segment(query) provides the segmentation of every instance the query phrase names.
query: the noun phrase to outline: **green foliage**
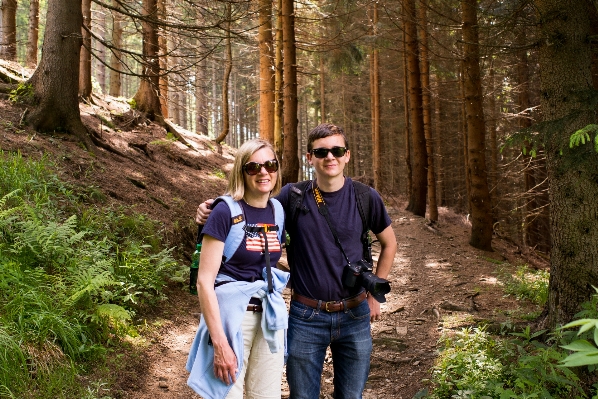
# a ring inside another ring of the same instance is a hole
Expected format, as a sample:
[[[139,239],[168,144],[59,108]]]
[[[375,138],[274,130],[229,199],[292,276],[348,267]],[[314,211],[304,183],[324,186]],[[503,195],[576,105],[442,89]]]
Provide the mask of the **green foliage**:
[[[220,169],[215,169],[212,171],[212,175],[220,179],[227,179],[225,172]]]
[[[579,319],[573,321],[563,326],[562,329],[566,329],[574,327],[580,327],[576,335],[577,339],[561,347],[573,352],[563,359],[562,364],[567,367],[590,366],[590,370],[596,370],[598,363],[598,310],[597,312],[598,295],[594,295],[591,300],[583,305],[583,310],[576,315]],[[598,291],[594,286],[594,290]]]
[[[23,397],[26,391],[30,397],[43,398],[93,397],[75,376],[80,370],[80,365],[99,359],[110,343],[131,331],[132,315],[141,307],[151,305],[164,298],[162,290],[171,275],[179,274],[179,267],[171,255],[172,249],[164,249],[157,235],[160,229],[156,222],[123,209],[116,210],[82,206],[70,187],[48,172],[52,166],[46,159],[36,162],[25,161],[19,154],[0,153],[0,397]]]
[[[440,399],[449,398],[485,398],[490,399],[583,397],[583,393],[579,387],[576,375],[567,368],[560,367],[559,363],[565,356],[556,345],[547,345],[536,340],[544,331],[532,334],[528,327],[524,332],[513,334],[517,339],[495,338],[481,328],[472,330],[468,329],[458,332],[454,338],[444,338],[444,348],[437,361],[432,374],[433,392],[427,397]]]
[[[513,295],[520,300],[526,299],[537,305],[542,306],[547,302],[548,296],[548,286],[549,272],[542,270],[531,270],[528,266],[524,265],[517,268],[515,274],[510,273],[504,269],[499,272],[499,278],[504,286],[505,293],[509,295]]]
[[[598,125],[594,124],[591,124],[579,130],[572,134],[570,138],[570,143],[569,145],[571,149],[575,146],[579,146],[580,144],[585,145],[587,140],[588,144],[591,140],[590,134],[595,134],[594,141],[594,148],[597,153],[598,151]]]
[[[9,94],[9,100],[15,103],[26,103],[28,104],[32,102],[33,98],[33,86],[29,83],[19,83],[16,89],[12,90]]]
[[[136,102],[134,98],[130,98],[132,99],[127,100],[127,102],[130,106],[131,109],[136,109],[137,107],[137,106]]]

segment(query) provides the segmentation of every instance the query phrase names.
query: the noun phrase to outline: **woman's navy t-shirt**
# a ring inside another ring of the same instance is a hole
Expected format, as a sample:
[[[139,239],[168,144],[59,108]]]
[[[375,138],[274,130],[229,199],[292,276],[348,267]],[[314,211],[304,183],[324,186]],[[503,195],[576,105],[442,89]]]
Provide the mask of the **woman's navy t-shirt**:
[[[253,281],[262,279],[262,270],[266,266],[265,253],[265,242],[262,234],[245,231],[245,235],[238,249],[228,262],[222,263],[219,272],[240,281]],[[203,229],[202,234],[210,236],[224,243],[232,225],[232,219],[230,210],[227,204],[222,201],[215,206]],[[242,199],[239,203],[243,210],[246,226],[252,226],[275,225],[274,209],[269,200],[267,208],[257,208],[249,205]],[[271,266],[275,267],[281,255],[281,246],[276,231],[267,232]],[[283,225],[278,227],[282,229]]]

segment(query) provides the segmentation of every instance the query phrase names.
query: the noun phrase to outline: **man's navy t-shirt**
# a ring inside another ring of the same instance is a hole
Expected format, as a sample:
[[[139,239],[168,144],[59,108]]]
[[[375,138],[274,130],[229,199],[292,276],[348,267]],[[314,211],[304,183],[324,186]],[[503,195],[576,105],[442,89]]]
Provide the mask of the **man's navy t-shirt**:
[[[276,198],[283,204],[287,217],[286,228],[291,236],[291,245],[293,246],[294,260],[291,270],[291,282],[293,290],[297,293],[310,298],[327,301],[343,299],[359,293],[363,288],[350,290],[343,286],[341,279],[344,266],[347,264],[323,215],[319,214],[311,185],[304,194],[303,205],[310,210],[306,213],[299,211],[296,226],[292,226],[290,203],[291,184],[286,184]],[[345,252],[352,263],[363,258],[363,247],[360,239],[363,227],[357,204],[356,196],[351,179],[346,177],[344,186],[340,190],[331,193],[321,192],[329,211],[330,219],[338,235]],[[375,190],[371,188],[370,205],[370,230],[375,234],[379,234],[390,225],[391,221],[380,196]]]
[[[234,278],[238,281],[253,281],[262,279],[262,271],[266,264],[264,252],[265,248],[263,235],[252,232],[245,232],[245,235],[238,249],[229,261],[221,265],[219,272]],[[224,243],[232,226],[230,209],[223,200],[215,206],[202,231],[202,235],[208,235]],[[243,211],[247,226],[275,225],[274,209],[270,201],[265,209],[253,207],[241,200],[240,204]],[[267,235],[271,266],[275,267],[281,256],[281,247],[276,231],[269,231]],[[283,225],[278,227],[282,229]]]

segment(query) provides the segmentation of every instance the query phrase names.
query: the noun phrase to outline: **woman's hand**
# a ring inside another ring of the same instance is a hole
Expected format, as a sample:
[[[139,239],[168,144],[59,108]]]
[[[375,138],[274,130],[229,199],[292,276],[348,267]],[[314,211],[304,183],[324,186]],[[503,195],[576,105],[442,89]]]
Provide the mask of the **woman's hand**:
[[[227,385],[233,384],[236,382],[237,364],[237,358],[234,352],[226,340],[222,345],[214,344],[214,373],[217,378],[221,380]]]
[[[206,222],[208,217],[211,212],[210,205],[215,201],[212,199],[208,199],[202,203],[198,206],[195,219],[196,223],[200,225],[204,225]]]

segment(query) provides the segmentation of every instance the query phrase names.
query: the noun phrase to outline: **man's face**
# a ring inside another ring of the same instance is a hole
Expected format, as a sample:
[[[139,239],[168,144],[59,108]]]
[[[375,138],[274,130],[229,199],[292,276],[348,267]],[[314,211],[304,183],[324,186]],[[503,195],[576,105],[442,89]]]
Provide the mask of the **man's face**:
[[[324,158],[318,158],[312,153],[307,153],[307,160],[314,167],[317,179],[328,179],[343,175],[343,171],[346,164],[350,158],[350,152],[347,150],[343,156],[335,157],[329,150]],[[333,135],[327,137],[315,140],[312,146],[313,149],[331,149],[335,147],[345,147],[345,141],[341,135]]]

